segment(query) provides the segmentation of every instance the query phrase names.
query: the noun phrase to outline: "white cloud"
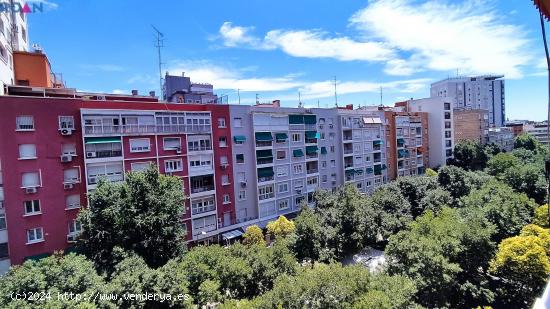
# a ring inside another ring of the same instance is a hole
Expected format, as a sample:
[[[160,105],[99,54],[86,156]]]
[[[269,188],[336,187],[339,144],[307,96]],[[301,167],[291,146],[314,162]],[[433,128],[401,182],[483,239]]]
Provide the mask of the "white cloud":
[[[531,57],[527,49],[528,41],[525,33],[521,27],[504,22],[483,0],[470,0],[460,4],[449,4],[439,1],[427,1],[420,4],[416,1],[406,0],[381,0],[372,2],[365,8],[354,14],[350,20],[353,26],[364,31],[365,35],[382,40],[391,46],[410,53],[422,60],[424,66],[433,70],[458,70],[471,74],[499,73],[511,78],[522,77],[521,67],[529,64]],[[389,65],[389,72],[396,68]]]
[[[119,65],[109,64],[81,64],[80,67],[87,70],[101,71],[108,72],[120,72],[125,70],[125,68]]]
[[[181,61],[172,63],[168,71],[172,74],[179,74],[183,72],[195,82],[205,82],[212,83],[216,89],[239,89],[242,91],[283,91],[298,87],[302,84],[295,80],[295,74],[279,77],[245,77],[243,73],[247,71],[238,69],[228,68],[205,61]]]
[[[344,36],[336,37],[330,37],[328,33],[316,30],[272,30],[267,33],[264,38],[260,38],[250,33],[254,27],[233,26],[232,22],[225,22],[220,28],[219,32],[225,46],[230,47],[243,47],[264,50],[280,49],[284,52],[295,57],[318,58],[332,58],[344,61],[360,60],[371,61],[381,61],[389,59],[392,55],[393,51],[380,42],[370,41],[363,42],[354,40]]]

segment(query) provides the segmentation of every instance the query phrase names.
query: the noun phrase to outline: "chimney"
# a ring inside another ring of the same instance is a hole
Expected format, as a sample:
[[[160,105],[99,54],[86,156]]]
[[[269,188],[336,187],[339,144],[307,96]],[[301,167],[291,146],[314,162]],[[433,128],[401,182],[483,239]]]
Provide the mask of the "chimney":
[[[151,97],[155,97],[155,91],[150,91],[149,94]]]
[[[134,90],[136,89],[132,90],[131,91],[132,96],[137,96],[138,94],[138,90]]]

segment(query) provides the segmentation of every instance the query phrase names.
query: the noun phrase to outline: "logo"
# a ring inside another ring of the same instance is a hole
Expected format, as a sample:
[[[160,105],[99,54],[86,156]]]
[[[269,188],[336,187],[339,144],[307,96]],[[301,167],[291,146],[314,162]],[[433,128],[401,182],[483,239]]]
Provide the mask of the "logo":
[[[0,12],[11,13],[21,13],[25,14],[32,13],[42,12],[44,11],[44,7],[43,2],[37,2],[39,3],[31,2],[30,4],[26,2],[22,4],[17,2],[0,2]]]

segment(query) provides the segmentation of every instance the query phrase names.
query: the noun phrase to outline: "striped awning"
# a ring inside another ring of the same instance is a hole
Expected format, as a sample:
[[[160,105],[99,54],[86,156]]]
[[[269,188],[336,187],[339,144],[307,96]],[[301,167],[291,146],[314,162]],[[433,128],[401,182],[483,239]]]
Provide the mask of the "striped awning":
[[[256,141],[273,141],[273,138],[271,133],[269,132],[257,132],[256,131],[255,136]]]
[[[244,136],[237,135],[239,136],[234,136],[234,141],[237,142],[244,142],[246,141],[246,137]]]
[[[85,138],[85,144],[91,144],[110,143],[117,143],[121,142],[121,141],[120,137],[87,137],[89,138]]]

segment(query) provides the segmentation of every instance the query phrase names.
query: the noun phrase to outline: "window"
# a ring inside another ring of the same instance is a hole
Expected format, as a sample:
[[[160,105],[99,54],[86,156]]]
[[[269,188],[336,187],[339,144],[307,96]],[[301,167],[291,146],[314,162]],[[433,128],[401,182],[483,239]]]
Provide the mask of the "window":
[[[226,125],[225,118],[218,118],[218,128],[226,128]]]
[[[227,156],[221,156],[220,159],[220,164],[223,166],[227,166],[228,164],[228,160]]]
[[[445,138],[451,138],[451,131],[445,131]]]
[[[147,169],[150,164],[150,162],[134,162],[136,163],[131,163],[131,171],[134,172],[141,172]]]
[[[286,158],[286,151],[282,150],[280,150],[276,152],[277,160],[282,160]]]
[[[445,121],[445,129],[450,129],[451,127],[451,122],[449,121]]]
[[[73,129],[74,131],[74,117],[72,116],[59,116],[59,129]]]
[[[238,172],[237,174],[237,178],[239,182],[246,182],[246,176],[244,172]]]
[[[69,155],[76,156],[76,144],[72,143],[68,144],[62,144],[62,154],[65,155]]]
[[[192,214],[196,215],[197,214],[203,213],[215,210],[215,204],[214,199],[210,197],[210,198],[201,199],[197,200],[194,200],[191,202]]]
[[[288,199],[284,199],[286,200],[282,200],[278,201],[278,205],[279,211],[285,210],[289,208],[289,203]]]
[[[230,199],[230,195],[228,194],[224,194],[223,197],[223,204],[229,204],[231,202]]]
[[[68,169],[64,170],[64,183],[70,184],[79,183],[80,181],[79,173],[79,169],[77,168],[70,168],[72,169]]]
[[[181,142],[180,138],[176,137],[165,137],[163,140],[163,146],[164,150],[181,150]]]
[[[327,165],[327,161],[321,161],[321,168],[324,169],[325,169]]]
[[[242,127],[242,118],[234,118],[233,123],[235,128],[236,127]]]
[[[303,166],[300,164],[296,164],[292,166],[294,167],[293,168],[294,174],[299,174],[303,173]]]
[[[446,149],[446,156],[449,157],[453,155],[452,150],[453,149]]]
[[[22,173],[22,186],[23,188],[34,187],[39,187],[40,185],[40,177],[38,172],[30,172],[26,173]]]
[[[181,159],[179,160],[166,160],[165,163],[165,172],[167,173],[174,172],[178,172],[183,170],[182,165],[182,161]]]
[[[451,119],[451,113],[449,112],[445,112],[444,115],[444,119]]]
[[[333,153],[335,152],[335,146],[330,146],[330,152]]]
[[[263,200],[273,198],[274,196],[274,189],[272,185],[268,185],[268,186],[259,187],[258,190],[259,200]]]
[[[130,152],[134,153],[139,152],[149,152],[150,150],[150,139],[146,138],[142,139],[130,139],[129,144],[130,142]],[[165,150],[166,148],[166,139],[165,141]]]
[[[72,195],[70,195],[66,197],[66,209],[73,209],[80,208],[80,195],[76,194]]]
[[[16,130],[21,131],[30,131],[34,130],[34,120],[33,116],[17,116],[16,121]]]
[[[452,143],[451,140],[445,140],[445,146],[448,147],[452,147]]]
[[[282,184],[278,184],[278,193],[285,193],[289,191],[288,184],[289,183],[280,183]]]
[[[283,177],[288,176],[288,166],[280,166],[282,167],[277,167],[277,177]]]
[[[227,138],[224,136],[220,137],[219,138],[219,147],[227,147]]]
[[[239,190],[238,199],[240,201],[246,200],[246,191],[244,190]]]
[[[27,244],[30,244],[44,241],[43,236],[43,228],[41,227],[37,227],[39,228],[35,228],[27,230]]]
[[[335,133],[331,132],[329,134],[329,140],[334,140],[335,136]]]
[[[68,227],[69,225],[68,231],[69,231],[68,235],[74,236],[79,235],[82,231],[81,223],[76,220],[72,220],[71,222],[70,220]]]
[[[228,185],[229,183],[229,176],[227,175],[222,175],[221,179],[222,181],[222,185]]]
[[[5,230],[7,227],[5,214],[0,214],[0,230]]]
[[[321,178],[323,183],[327,183],[328,179],[328,176],[326,175],[322,175]]]
[[[321,140],[325,140],[326,139],[325,134],[325,132],[321,132],[320,134],[320,138]]]
[[[331,168],[335,168],[336,166],[335,160],[331,160]]]
[[[299,133],[292,133],[292,141],[295,142],[300,142],[301,140],[301,134]]]
[[[35,159],[37,158],[36,153],[36,146],[33,144],[23,144],[19,145],[19,159]]]
[[[239,164],[244,164],[244,154],[236,154],[236,163]]]
[[[450,103],[444,103],[444,109],[446,110],[450,110]]]

